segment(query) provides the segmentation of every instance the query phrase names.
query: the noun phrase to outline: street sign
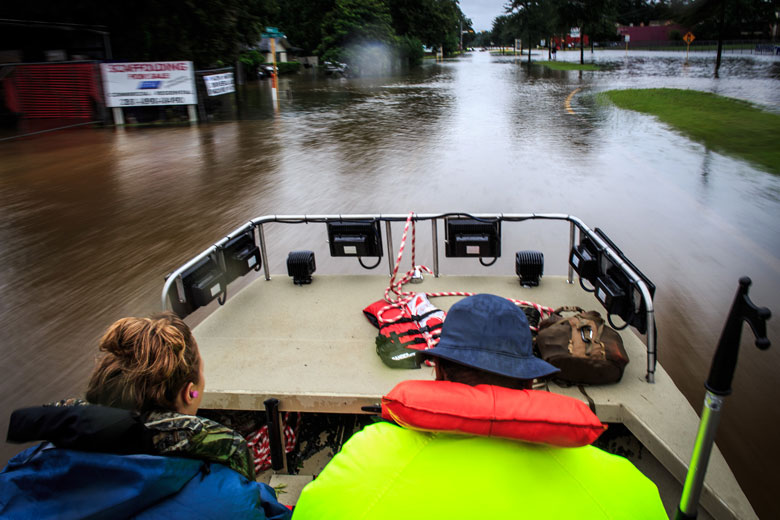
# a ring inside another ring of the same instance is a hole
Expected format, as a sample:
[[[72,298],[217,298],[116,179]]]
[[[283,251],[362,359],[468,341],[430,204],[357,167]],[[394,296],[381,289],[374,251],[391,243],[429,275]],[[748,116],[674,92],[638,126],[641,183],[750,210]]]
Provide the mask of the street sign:
[[[687,32],[683,37],[683,40],[689,45],[694,41],[695,37],[691,32]]]
[[[625,34],[624,36],[624,40],[627,44],[630,40],[630,36],[629,34]]]
[[[265,32],[260,35],[264,38],[285,38],[285,34],[281,32],[278,28],[274,27],[266,27]]]
[[[576,27],[572,27],[571,29],[570,27],[570,36],[573,38],[578,38],[580,35],[580,28]]]

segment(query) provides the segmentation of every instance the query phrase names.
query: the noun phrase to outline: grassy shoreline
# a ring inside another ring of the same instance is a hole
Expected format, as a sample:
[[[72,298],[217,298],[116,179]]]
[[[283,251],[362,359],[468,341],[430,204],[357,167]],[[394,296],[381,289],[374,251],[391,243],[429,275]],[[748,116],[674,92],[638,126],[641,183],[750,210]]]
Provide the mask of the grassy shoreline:
[[[764,111],[745,101],[724,97],[701,91],[662,88],[658,89],[634,89],[605,91],[601,95],[620,108],[636,111],[654,116],[693,140],[702,143],[709,149],[747,160],[775,174],[780,174],[780,115]]]

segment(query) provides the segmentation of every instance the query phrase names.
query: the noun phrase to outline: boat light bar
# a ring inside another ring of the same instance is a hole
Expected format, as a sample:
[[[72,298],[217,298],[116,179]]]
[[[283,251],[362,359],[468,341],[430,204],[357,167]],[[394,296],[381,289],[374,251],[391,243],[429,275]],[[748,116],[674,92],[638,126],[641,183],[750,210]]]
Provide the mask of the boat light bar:
[[[496,219],[445,218],[445,256],[450,257],[498,258],[501,254],[501,221]]]

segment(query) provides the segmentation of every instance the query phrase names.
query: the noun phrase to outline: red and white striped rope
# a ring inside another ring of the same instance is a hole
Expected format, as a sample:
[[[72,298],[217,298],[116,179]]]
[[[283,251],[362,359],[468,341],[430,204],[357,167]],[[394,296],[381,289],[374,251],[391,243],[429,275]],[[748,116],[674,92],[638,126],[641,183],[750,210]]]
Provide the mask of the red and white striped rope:
[[[258,473],[271,467],[270,439],[267,425],[264,425],[253,433],[247,436],[247,445],[253,457],[255,465],[255,472]],[[299,413],[294,430],[289,423],[289,411],[283,415],[284,449],[285,454],[294,451],[297,440],[297,431],[300,425],[301,417]]]
[[[399,320],[403,317],[403,307],[413,299],[417,293],[402,290],[403,286],[410,281],[416,271],[423,271],[433,275],[433,273],[427,266],[415,264],[416,224],[415,226],[414,212],[410,212],[405,225],[397,257],[389,284],[384,293],[384,299],[389,303],[377,312],[377,317],[380,324],[389,324]],[[412,267],[396,282],[396,278],[402,259],[410,225],[412,229]],[[551,307],[547,307],[529,301],[506,298],[518,306],[533,307],[540,315],[540,320],[550,316],[555,310]],[[428,298],[444,296],[472,296],[476,294],[471,292],[453,291],[449,292],[423,292]],[[430,349],[438,343],[438,338],[434,338],[429,332],[422,333]],[[383,313],[393,308],[401,310],[396,318],[383,319]],[[531,326],[531,330],[537,331],[538,327]],[[391,292],[395,294],[396,298],[391,297]]]

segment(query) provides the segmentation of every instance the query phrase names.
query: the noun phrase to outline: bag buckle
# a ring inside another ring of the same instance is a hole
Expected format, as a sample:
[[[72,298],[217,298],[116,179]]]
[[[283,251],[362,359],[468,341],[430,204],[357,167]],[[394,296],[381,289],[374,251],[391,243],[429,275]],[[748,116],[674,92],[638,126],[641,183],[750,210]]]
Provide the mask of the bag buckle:
[[[593,336],[593,331],[591,327],[590,326],[586,326],[579,329],[583,342],[587,343],[591,343]],[[588,335],[586,338],[586,332],[585,334],[586,329],[588,331]]]
[[[593,344],[592,345],[593,333],[593,329],[589,326],[584,326],[579,329],[582,340],[585,344],[585,355],[590,356],[592,352]],[[586,329],[589,335],[586,338]]]

